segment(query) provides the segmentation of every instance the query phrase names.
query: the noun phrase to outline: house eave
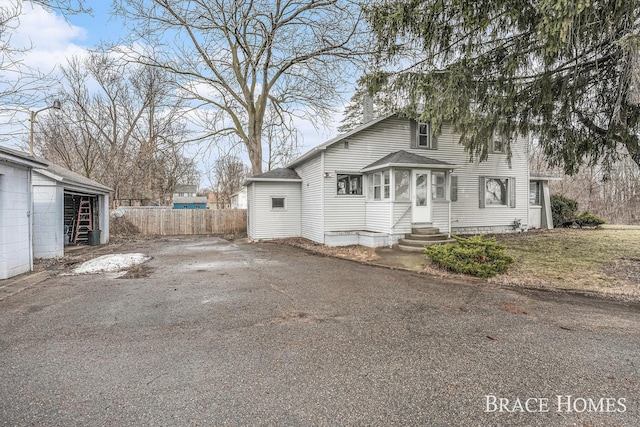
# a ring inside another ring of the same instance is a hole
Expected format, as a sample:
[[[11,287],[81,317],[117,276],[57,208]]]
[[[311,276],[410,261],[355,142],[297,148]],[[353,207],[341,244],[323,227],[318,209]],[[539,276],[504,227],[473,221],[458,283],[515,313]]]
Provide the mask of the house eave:
[[[359,126],[346,133],[338,135],[322,144],[313,148],[309,151],[286,166],[289,168],[294,168],[319,154],[324,151],[329,147],[347,138],[372,126],[397,114],[398,113],[392,113],[382,116],[381,116]]]
[[[301,183],[303,179],[297,179],[275,178],[248,178],[243,185],[247,185],[251,183],[252,182],[286,182]]]
[[[66,190],[70,191],[74,191],[82,193],[97,194],[106,195],[113,191],[111,188],[104,186],[94,186],[86,184],[75,182],[66,178],[56,174],[50,171],[42,169],[36,169],[35,172],[52,180],[57,183],[61,186]]]
[[[384,169],[393,168],[416,169],[430,169],[453,170],[461,167],[461,165],[449,164],[433,164],[411,163],[412,164],[404,163],[388,163],[384,164],[378,165],[371,167],[365,167],[359,171],[364,173]]]
[[[562,179],[561,177],[551,176],[542,176],[530,175],[529,180],[532,181],[561,181]]]

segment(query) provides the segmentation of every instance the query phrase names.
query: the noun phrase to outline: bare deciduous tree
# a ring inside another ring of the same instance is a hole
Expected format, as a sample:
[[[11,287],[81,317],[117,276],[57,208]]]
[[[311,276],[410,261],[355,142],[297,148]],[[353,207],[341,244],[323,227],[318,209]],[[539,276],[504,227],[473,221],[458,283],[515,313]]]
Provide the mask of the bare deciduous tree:
[[[214,183],[213,187],[216,194],[218,205],[224,207],[231,204],[232,195],[241,189],[243,182],[251,172],[238,156],[222,156],[215,162],[213,171],[214,175],[213,179]]]
[[[114,199],[147,199],[167,204],[177,182],[194,174],[196,164],[183,155],[183,146],[188,136],[184,115],[189,111],[174,97],[169,77],[164,70],[140,65],[133,66],[115,56],[103,53],[91,53],[85,60],[74,58],[63,69],[64,89],[60,94],[65,108],[60,113],[42,121],[36,147],[51,161],[57,161],[72,170],[114,188]]]
[[[529,165],[532,172],[562,178],[550,183],[551,194],[559,194],[577,201],[579,213],[587,211],[604,219],[609,223],[620,224],[635,224],[640,223],[640,172],[633,160],[623,155],[612,166],[604,165],[599,162],[592,162],[583,166],[572,176],[564,175],[560,168],[551,168],[543,151],[536,141],[532,139],[529,151]]]
[[[263,166],[263,141],[268,110],[281,117],[280,122],[288,122],[294,117],[302,117],[320,125],[328,122],[340,91],[350,74],[346,62],[354,59],[353,49],[359,38],[360,7],[351,0],[282,1],[278,0],[221,0],[184,2],[180,0],[122,0],[117,12],[133,22],[132,41],[154,47],[157,51],[150,55],[143,51],[127,52],[132,60],[170,70],[177,76],[182,95],[203,107],[201,123],[207,127],[207,137],[218,143],[240,141],[246,150],[254,173],[261,173]],[[161,60],[156,52],[161,50],[165,52]],[[294,133],[296,128],[284,128]]]

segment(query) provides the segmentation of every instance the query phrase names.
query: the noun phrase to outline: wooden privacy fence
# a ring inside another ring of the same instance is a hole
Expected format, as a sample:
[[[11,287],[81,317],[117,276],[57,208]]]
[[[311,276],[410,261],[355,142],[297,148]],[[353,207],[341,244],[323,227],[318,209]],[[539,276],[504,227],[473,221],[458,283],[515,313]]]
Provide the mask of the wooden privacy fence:
[[[169,235],[239,234],[246,231],[247,224],[246,217],[246,210],[242,209],[186,209],[121,207],[111,212],[110,228],[114,234]]]

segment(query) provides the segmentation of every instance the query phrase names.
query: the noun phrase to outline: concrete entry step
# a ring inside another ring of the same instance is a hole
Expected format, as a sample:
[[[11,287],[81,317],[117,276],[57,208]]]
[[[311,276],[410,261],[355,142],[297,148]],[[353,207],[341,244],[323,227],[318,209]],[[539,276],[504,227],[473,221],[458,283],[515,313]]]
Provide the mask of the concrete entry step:
[[[401,250],[406,252],[410,252],[423,253],[424,247],[405,246],[405,245],[399,243],[398,245],[397,243],[397,248]]]
[[[439,228],[433,227],[412,227],[412,234],[419,234],[424,235],[435,234],[439,234],[440,232]]]
[[[450,243],[456,243],[455,239],[433,240],[416,240],[400,239],[398,244],[407,247],[414,247],[423,248],[427,246]]]
[[[449,238],[447,234],[441,233],[436,233],[432,234],[405,234],[404,240],[431,240],[435,241],[440,240],[445,240]]]

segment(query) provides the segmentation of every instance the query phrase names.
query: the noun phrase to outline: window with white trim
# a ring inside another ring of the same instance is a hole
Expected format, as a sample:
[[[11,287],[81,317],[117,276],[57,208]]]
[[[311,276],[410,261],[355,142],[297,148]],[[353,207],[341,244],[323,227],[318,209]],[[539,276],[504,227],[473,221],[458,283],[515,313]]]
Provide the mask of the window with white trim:
[[[390,198],[390,170],[384,170],[386,171],[377,172],[369,175],[368,183],[369,191],[369,198],[373,200],[386,200]]]
[[[337,186],[336,190],[338,195],[362,195],[362,174],[337,174]]]
[[[480,208],[491,207],[498,207],[502,206],[515,207],[515,177],[480,177]]]
[[[533,206],[540,206],[540,183],[537,181],[532,181],[534,182],[530,182],[530,191],[529,204]]]
[[[432,142],[431,133],[431,127],[429,123],[418,123],[418,131],[417,142],[418,148],[423,148],[434,149],[435,147]]]
[[[490,142],[489,151],[494,154],[507,154],[507,140],[503,137],[499,135],[494,135]]]

